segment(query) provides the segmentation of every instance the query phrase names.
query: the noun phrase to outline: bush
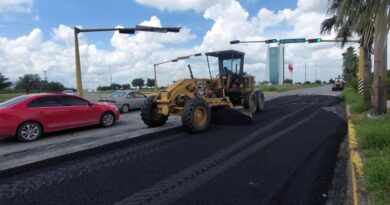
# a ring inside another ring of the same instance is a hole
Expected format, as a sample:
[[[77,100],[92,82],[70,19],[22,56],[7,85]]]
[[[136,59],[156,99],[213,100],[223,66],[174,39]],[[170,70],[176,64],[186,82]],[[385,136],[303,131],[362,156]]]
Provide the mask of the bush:
[[[346,87],[348,87],[353,88],[356,92],[358,89],[358,80],[355,78],[351,78],[350,80],[346,82]]]
[[[372,107],[371,104],[372,103],[365,103],[362,95],[361,95],[354,89],[350,87],[346,87],[343,91],[341,95],[346,102],[350,107],[350,109],[349,111],[353,114],[362,113],[367,111]]]
[[[367,119],[357,120],[353,122],[357,125],[356,127],[356,131],[359,137],[359,146],[364,149],[372,149],[372,148],[376,149],[380,149],[389,147],[390,149],[390,117],[385,117],[387,118],[375,119],[376,120]]]

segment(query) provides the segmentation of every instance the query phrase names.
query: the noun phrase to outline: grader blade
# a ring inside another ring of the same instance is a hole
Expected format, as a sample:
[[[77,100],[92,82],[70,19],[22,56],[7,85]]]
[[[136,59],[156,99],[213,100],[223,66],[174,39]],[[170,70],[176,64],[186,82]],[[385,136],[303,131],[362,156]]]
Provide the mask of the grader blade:
[[[216,124],[225,125],[246,125],[252,123],[253,119],[252,113],[244,109],[232,109],[228,107],[213,107],[211,113],[211,119],[212,123]]]

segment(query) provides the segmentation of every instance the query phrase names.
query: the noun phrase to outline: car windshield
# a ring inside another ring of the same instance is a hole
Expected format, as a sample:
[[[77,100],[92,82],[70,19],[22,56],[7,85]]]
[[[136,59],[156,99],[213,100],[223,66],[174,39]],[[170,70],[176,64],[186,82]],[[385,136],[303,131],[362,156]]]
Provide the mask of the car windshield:
[[[23,96],[19,96],[6,101],[2,103],[0,103],[0,107],[8,107],[13,105],[26,99],[28,97],[25,95],[21,95]]]
[[[115,92],[111,93],[108,97],[109,98],[119,98],[125,95],[127,93],[125,92]]]

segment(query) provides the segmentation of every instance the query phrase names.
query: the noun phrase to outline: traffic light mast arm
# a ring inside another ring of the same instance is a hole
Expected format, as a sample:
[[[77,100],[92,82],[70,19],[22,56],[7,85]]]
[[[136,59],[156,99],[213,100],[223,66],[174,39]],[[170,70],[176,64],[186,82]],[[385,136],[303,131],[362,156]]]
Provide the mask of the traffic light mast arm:
[[[247,43],[268,43],[266,44],[270,43],[274,43],[278,42],[277,39],[269,39],[265,40],[254,40],[248,41],[234,40],[230,41],[230,44],[234,44]]]
[[[322,40],[322,42],[340,42],[340,43],[344,41],[335,39],[333,40]],[[347,42],[356,43],[360,43],[360,41],[358,40],[347,40]]]
[[[172,32],[176,33],[181,31],[181,27],[156,27],[142,26],[138,25],[134,28],[103,28],[87,29],[83,29],[75,27],[74,28],[74,34],[75,54],[76,76],[77,92],[79,96],[83,96],[82,78],[81,71],[80,55],[79,48],[78,34],[80,33],[87,32],[97,32],[118,31],[122,34],[135,34],[136,31],[147,32],[152,32],[165,33]]]

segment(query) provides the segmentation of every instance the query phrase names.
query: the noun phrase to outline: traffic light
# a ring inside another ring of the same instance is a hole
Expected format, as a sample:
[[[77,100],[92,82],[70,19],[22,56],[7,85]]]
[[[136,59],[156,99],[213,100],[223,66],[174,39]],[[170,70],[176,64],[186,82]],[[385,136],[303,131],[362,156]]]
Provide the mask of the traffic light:
[[[277,39],[267,39],[269,40],[265,40],[265,43],[269,44],[270,43],[276,43],[277,41]]]
[[[317,38],[313,39],[309,39],[307,40],[309,44],[310,43],[318,43],[322,42],[322,38]]]
[[[230,44],[239,44],[240,42],[240,40],[234,40],[230,41]]]
[[[135,29],[133,28],[122,28],[118,29],[119,31],[119,33],[124,34],[135,34]]]

